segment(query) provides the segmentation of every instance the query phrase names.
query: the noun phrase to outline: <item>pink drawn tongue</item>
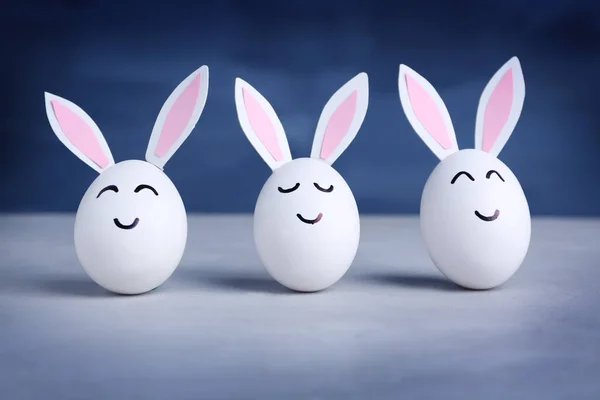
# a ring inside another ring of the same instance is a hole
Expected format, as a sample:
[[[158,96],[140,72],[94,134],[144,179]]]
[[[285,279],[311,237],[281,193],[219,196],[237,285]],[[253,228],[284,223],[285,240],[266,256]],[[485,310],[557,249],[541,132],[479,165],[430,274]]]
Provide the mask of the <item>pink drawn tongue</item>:
[[[322,219],[323,215],[322,213],[319,213],[317,217],[314,222],[315,224],[319,222]]]

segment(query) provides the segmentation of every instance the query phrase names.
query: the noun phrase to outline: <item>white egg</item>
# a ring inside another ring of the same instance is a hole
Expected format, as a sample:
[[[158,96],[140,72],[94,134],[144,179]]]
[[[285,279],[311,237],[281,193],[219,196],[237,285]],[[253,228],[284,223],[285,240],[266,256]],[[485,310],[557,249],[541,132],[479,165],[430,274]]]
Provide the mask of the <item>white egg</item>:
[[[405,65],[399,67],[399,90],[401,103],[408,121],[419,136],[440,161],[427,181],[422,195],[420,213],[422,235],[432,261],[445,276],[459,285],[472,289],[491,289],[504,283],[520,268],[529,247],[531,232],[531,218],[526,197],[516,177],[506,165],[497,158],[513,132],[522,111],[525,94],[524,80],[519,60],[514,56],[496,72],[485,87],[480,98],[475,125],[475,149],[459,150],[453,126],[446,106],[434,87],[423,77]]]
[[[525,257],[530,243],[531,222],[528,204],[524,193],[516,177],[505,164],[495,157],[478,150],[462,150],[449,156],[439,163],[428,179],[423,192],[420,213],[422,234],[431,258],[440,271],[454,282],[464,287],[474,289],[489,289],[500,285],[506,281],[517,271]]]
[[[183,257],[187,239],[187,218],[184,204],[177,189],[163,171],[163,167],[188,137],[198,121],[206,103],[208,88],[208,67],[202,66],[191,74],[178,85],[163,105],[156,120],[146,151],[146,161],[130,160],[115,164],[110,148],[97,125],[85,111],[71,101],[49,93],[45,95],[47,116],[54,133],[70,151],[99,174],[83,196],[76,214],[74,233],[75,250],[81,265],[92,280],[109,291],[121,294],[141,294],[157,288],[171,276]]]
[[[187,238],[187,219],[184,204],[176,188],[169,178],[159,169],[148,162],[133,160],[117,163],[100,174],[91,185],[81,201],[76,215],[74,235],[77,256],[86,273],[97,283],[108,290],[123,294],[140,294],[156,288],[168,279],[179,264],[184,252]]]
[[[269,102],[254,88],[240,78],[236,79],[235,92],[236,107],[240,124],[246,136],[257,152],[273,171],[259,194],[254,213],[254,238],[258,254],[267,271],[276,281],[290,289],[303,292],[313,292],[326,289],[340,280],[352,264],[358,248],[360,235],[360,225],[358,208],[351,190],[340,174],[331,166],[353,141],[364,120],[368,105],[368,77],[364,72],[356,76],[336,91],[323,108],[313,140],[310,158],[301,158],[293,160],[282,124]]]
[[[258,198],[254,214],[254,238],[259,256],[270,275],[281,284],[293,290],[307,292],[322,290],[334,284],[346,273],[353,261],[358,248],[360,233],[360,224],[357,204],[349,187],[340,174],[322,160],[302,158],[292,161],[275,170],[263,187]]]

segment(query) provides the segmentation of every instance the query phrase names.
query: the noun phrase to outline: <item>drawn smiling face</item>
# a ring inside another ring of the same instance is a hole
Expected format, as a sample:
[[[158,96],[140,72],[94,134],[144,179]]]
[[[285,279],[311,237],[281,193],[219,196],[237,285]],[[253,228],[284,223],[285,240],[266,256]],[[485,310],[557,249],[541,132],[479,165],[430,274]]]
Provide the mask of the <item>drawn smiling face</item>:
[[[359,239],[359,213],[353,194],[342,176],[329,165],[321,160],[308,158],[299,158],[288,163],[275,171],[263,186],[256,205],[254,216],[254,235],[258,251],[264,264],[275,279],[296,290],[311,291],[313,286],[322,286],[320,282],[331,281],[335,276],[342,277],[356,253]]]
[[[301,213],[297,213],[296,216],[300,221],[306,224],[312,225],[316,224],[322,220],[323,214],[321,211],[315,218],[311,219],[304,217]],[[285,194],[294,192],[300,188],[300,182],[296,182],[293,186],[289,188],[285,188],[280,186],[277,188],[279,192]],[[324,193],[332,193],[334,189],[334,185],[330,185],[325,187],[323,187],[316,182],[313,182],[314,187],[318,190]]]
[[[314,235],[315,229],[330,230],[336,230],[343,227],[346,220],[352,220],[357,209],[352,192],[340,174],[323,161],[307,158],[300,158],[289,163],[274,172],[264,186],[261,192],[255,212],[259,214],[263,211],[263,204],[268,205],[265,211],[270,218],[282,224],[294,226],[299,235]]]
[[[135,160],[130,160],[115,164],[99,175],[86,192],[79,206],[75,223],[75,245],[78,258],[88,274],[97,282],[109,290],[121,293],[134,293],[155,282],[167,280],[181,259],[187,238],[187,222],[185,209],[181,197],[172,182],[161,170],[149,163]]]
[[[497,158],[481,151],[469,149],[459,151],[447,157],[434,169],[425,186],[421,202],[421,226],[432,258],[442,272],[452,275],[451,279],[465,286],[485,286],[485,277],[477,276],[481,270],[478,266],[489,266],[481,273],[490,275],[490,282],[499,280],[499,274],[509,277],[520,264],[528,248],[530,233],[530,215],[527,201],[518,180],[508,167]],[[478,284],[466,282],[471,279]],[[510,268],[502,267],[509,264]]]
[[[116,227],[120,229],[129,230],[134,229],[139,224],[140,219],[136,216],[130,224],[125,224],[119,220],[116,216],[113,220]],[[133,191],[134,193],[138,193],[143,190],[148,190],[152,192],[156,196],[158,196],[158,192],[153,186],[146,184],[139,184]],[[111,184],[101,189],[96,198],[99,198],[102,194],[106,192],[110,192],[119,193],[119,186]]]
[[[491,215],[487,216],[482,214],[477,210],[474,211],[475,216],[481,220],[487,222],[493,222],[499,217],[500,213],[500,209],[496,209]],[[450,184],[455,184],[460,177],[464,176],[473,182],[475,182],[475,179],[472,174],[464,170],[461,170],[455,174],[453,178],[451,179]],[[505,181],[501,174],[497,170],[491,169],[485,174],[485,178],[489,180],[490,179],[495,176],[503,182]],[[480,185],[477,185],[479,189],[484,188]]]

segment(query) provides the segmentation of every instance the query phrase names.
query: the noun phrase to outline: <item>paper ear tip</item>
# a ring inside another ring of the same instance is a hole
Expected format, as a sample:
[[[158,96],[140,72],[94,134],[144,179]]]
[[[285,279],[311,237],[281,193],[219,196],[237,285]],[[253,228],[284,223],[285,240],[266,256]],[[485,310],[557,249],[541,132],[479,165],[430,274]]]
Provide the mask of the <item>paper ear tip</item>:
[[[50,102],[59,98],[59,97],[49,92],[44,91],[44,97],[46,102]]]
[[[244,86],[248,86],[248,83],[243,79],[239,77],[236,77],[235,80],[235,84],[236,88],[241,90]]]
[[[400,75],[405,75],[413,71],[410,67],[405,64],[400,64],[399,67],[399,71]]]
[[[522,72],[520,71],[522,70],[520,61],[518,57],[517,56],[513,56],[507,63],[507,66],[508,64],[509,68],[518,73]]]
[[[368,74],[366,72],[362,72],[358,74],[357,74],[355,78],[366,83],[368,83],[368,78],[369,80]]]
[[[360,92],[367,91],[368,93],[369,82],[367,73],[361,72],[348,81],[342,88],[348,88],[354,91],[362,91]]]
[[[45,106],[45,107],[47,111],[53,114],[55,113],[55,109],[54,104],[56,103],[69,107],[71,103],[67,100],[61,97],[56,95],[49,92],[44,92]]]
[[[203,65],[195,70],[189,74],[185,80],[180,83],[180,85],[187,85],[196,80],[197,80],[199,77],[201,81],[208,82],[208,69],[206,65]]]
[[[248,82],[241,78],[237,77],[235,81],[235,91],[238,96],[240,96],[245,93],[243,92],[248,92],[254,96],[258,95],[260,97],[257,90],[250,84]]]
[[[200,74],[202,77],[202,79],[206,80],[208,79],[209,71],[209,67],[206,65],[202,65],[201,67],[196,70],[194,74]]]

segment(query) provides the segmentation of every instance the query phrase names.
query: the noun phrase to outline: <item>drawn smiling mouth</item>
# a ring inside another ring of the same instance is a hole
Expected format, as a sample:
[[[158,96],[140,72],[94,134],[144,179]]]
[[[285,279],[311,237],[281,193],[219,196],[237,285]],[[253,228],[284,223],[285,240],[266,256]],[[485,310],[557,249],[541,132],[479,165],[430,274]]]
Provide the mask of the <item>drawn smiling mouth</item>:
[[[304,218],[301,214],[298,213],[297,215],[298,219],[304,223],[313,225],[317,223],[322,219],[323,215],[322,213],[319,213],[317,217],[314,219],[308,219]]]
[[[129,230],[135,228],[139,222],[139,218],[135,218],[135,220],[129,225],[125,225],[120,222],[117,218],[114,218],[113,221],[116,226],[121,229]]]
[[[487,222],[491,222],[496,220],[499,216],[500,212],[499,210],[495,210],[494,214],[491,216],[485,216],[480,213],[476,210],[475,213],[476,216],[480,219]]]

